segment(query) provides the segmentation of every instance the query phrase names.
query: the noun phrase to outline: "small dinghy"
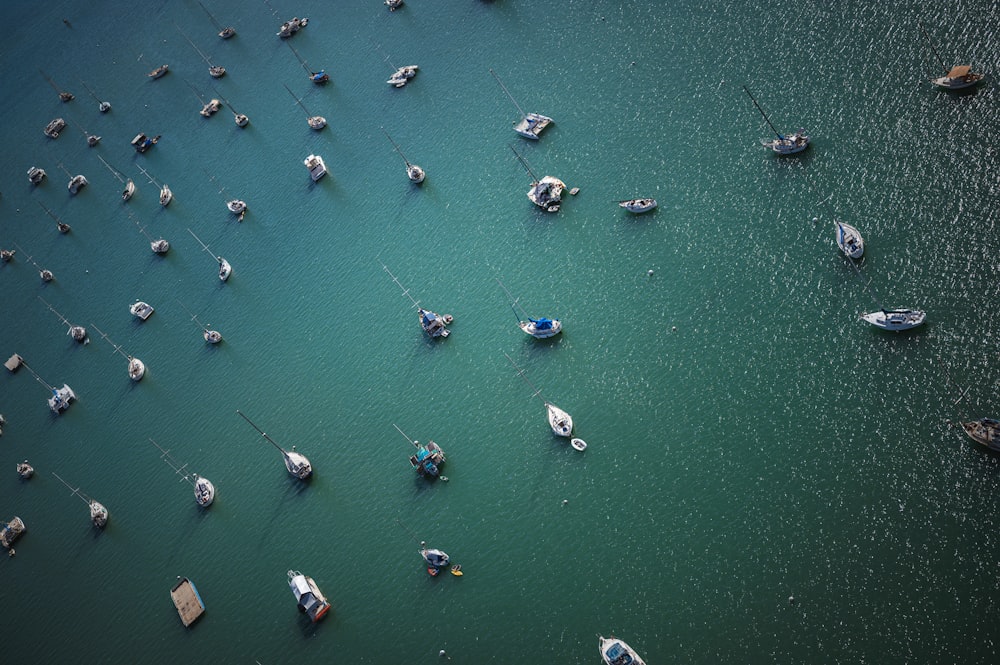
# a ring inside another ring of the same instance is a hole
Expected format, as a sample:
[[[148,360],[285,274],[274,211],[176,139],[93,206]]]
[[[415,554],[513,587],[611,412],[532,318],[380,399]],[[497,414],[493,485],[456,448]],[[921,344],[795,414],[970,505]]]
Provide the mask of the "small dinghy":
[[[577,438],[572,438],[570,443],[573,448],[578,451],[584,451],[587,447],[587,443],[583,439]]]

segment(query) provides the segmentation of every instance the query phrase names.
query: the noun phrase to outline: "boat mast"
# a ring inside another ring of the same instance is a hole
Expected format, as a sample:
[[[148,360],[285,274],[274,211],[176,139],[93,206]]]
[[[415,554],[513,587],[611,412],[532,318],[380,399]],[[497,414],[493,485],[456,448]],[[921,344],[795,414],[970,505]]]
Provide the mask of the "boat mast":
[[[49,390],[53,395],[58,394],[55,388],[47,383],[21,358],[21,365],[25,367],[33,376],[38,382]]]
[[[392,139],[383,127],[380,128],[394,147],[397,152],[404,160],[405,165],[406,165],[408,169],[411,165],[403,154],[398,146]]]
[[[419,302],[410,295],[409,290],[405,288],[391,272],[385,264],[382,264],[382,266],[392,279],[402,290],[404,295],[410,299],[414,306],[419,308]]]
[[[150,183],[155,185],[157,188],[161,187],[157,181],[140,165],[137,165],[137,168],[148,178]]]
[[[513,96],[509,92],[506,87],[491,67],[489,71],[494,78],[508,97],[514,104],[523,117],[526,117],[526,113],[521,108]]]
[[[98,155],[99,160],[105,165],[120,182],[124,184],[125,182],[120,172],[109,164],[104,158]]]
[[[177,302],[191,315],[191,319],[205,332],[209,332],[208,328],[198,320],[196,315],[188,308],[178,299]]]
[[[932,51],[939,62],[942,68],[946,71],[948,70],[943,60],[935,48],[933,43],[929,35],[921,23],[918,22],[921,31],[924,35]]]
[[[754,98],[747,87],[745,85],[742,86],[744,90],[750,98],[754,105],[762,115],[768,125],[775,134],[780,140],[784,138],[776,129],[771,122],[766,114]]]
[[[207,252],[211,255],[211,252],[208,246],[199,239],[190,228],[188,228],[189,233],[199,242],[203,248],[203,250]],[[215,258],[220,265],[222,264],[222,256],[216,256]]]
[[[47,207],[39,201],[36,201],[41,208],[56,222],[60,229],[67,225]]]
[[[511,305],[517,319],[520,323],[521,318],[516,309],[520,307],[522,315],[526,318],[530,318],[524,308],[519,305],[519,299],[514,297],[504,285],[498,277],[496,280],[503,290],[512,301]]]
[[[393,424],[393,425],[401,435],[409,441],[415,447],[419,449],[420,447],[419,443],[409,438],[397,425]]]
[[[285,42],[289,47],[295,55],[298,60],[299,60],[305,71],[311,75],[315,74],[308,68],[307,63],[298,53],[294,48],[289,41],[286,40]]]
[[[133,357],[125,353],[119,345],[114,344],[114,342],[94,324],[91,322],[91,326],[107,341],[112,345],[116,353],[120,354],[128,360],[131,361]]]
[[[265,439],[280,451],[287,457],[288,452],[275,442],[262,430],[240,411],[237,408],[236,413],[239,415],[258,431],[264,439]]]
[[[68,488],[72,491],[73,494],[79,497],[83,501],[90,506],[90,501],[80,492],[79,488],[74,488],[63,479],[54,472],[52,472],[54,476]]]
[[[529,175],[535,183],[539,182],[538,178],[534,175],[527,163],[525,159],[521,156],[513,146],[514,145],[509,145],[509,146],[524,168]]]
[[[208,57],[188,38],[186,34],[181,31],[178,25],[174,22],[175,27],[178,31],[186,40],[196,51],[211,68],[212,64]]]
[[[523,371],[513,360],[509,355],[504,352],[505,357],[509,360],[523,380],[535,391],[533,396],[538,397],[544,404],[548,405],[548,403],[541,395],[541,391],[537,388],[528,380]]]
[[[195,483],[184,470],[187,464],[177,466],[176,460],[175,460],[170,456],[169,451],[164,449],[156,443],[153,439],[149,438],[149,441],[161,451],[161,458],[174,470],[176,474],[180,475],[182,480],[189,482],[193,487]]]
[[[71,329],[73,328],[72,324],[62,315],[56,310],[46,301],[40,296],[36,296],[47,306],[47,308],[51,311],[66,325]]]

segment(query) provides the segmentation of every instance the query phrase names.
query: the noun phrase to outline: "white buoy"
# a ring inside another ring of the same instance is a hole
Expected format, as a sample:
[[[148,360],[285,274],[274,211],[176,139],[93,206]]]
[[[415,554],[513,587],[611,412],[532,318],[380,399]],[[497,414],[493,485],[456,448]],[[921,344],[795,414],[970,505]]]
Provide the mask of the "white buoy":
[[[647,272],[648,277],[649,276],[652,276],[654,273],[655,272],[651,269],[650,268]]]
[[[813,224],[817,224],[818,222],[818,217],[813,216],[812,221]]]
[[[562,500],[562,505],[566,505],[568,504],[568,500],[567,499],[563,499],[565,500]]]

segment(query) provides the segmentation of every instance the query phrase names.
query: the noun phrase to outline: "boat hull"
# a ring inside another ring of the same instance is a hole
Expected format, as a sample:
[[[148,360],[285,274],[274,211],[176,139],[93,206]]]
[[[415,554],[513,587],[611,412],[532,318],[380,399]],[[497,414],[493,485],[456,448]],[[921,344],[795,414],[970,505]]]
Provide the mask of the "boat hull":
[[[858,259],[862,257],[864,252],[864,241],[859,231],[853,226],[843,222],[837,222],[836,240],[839,248],[847,257],[854,259]]]
[[[976,421],[962,423],[963,428],[968,436],[978,443],[993,451],[1000,452],[1000,421],[988,418],[984,418]]]
[[[573,423],[571,416],[551,403],[546,403],[547,414],[550,426],[552,430],[557,436],[570,437],[572,433]]]
[[[618,202],[620,206],[630,212],[637,214],[647,212],[656,208],[658,204],[655,199],[645,198],[647,199],[637,199],[622,201]]]
[[[645,665],[644,661],[638,655],[628,644],[621,640],[616,638],[606,638],[599,636],[600,641],[599,648],[603,662],[607,665]]]
[[[861,315],[862,319],[874,326],[885,330],[900,331],[911,329],[922,325],[926,318],[926,313],[920,310],[902,309],[882,310]]]
[[[543,339],[550,338],[560,333],[562,329],[561,321],[557,320],[542,319],[534,320],[522,321],[518,324],[521,330],[527,334],[537,339]]]

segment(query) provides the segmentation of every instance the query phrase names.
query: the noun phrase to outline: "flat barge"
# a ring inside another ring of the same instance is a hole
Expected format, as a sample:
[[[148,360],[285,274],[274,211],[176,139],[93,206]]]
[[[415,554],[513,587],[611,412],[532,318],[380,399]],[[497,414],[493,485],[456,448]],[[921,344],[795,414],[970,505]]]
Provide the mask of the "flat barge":
[[[171,590],[170,594],[184,627],[188,627],[204,613],[205,606],[193,582],[185,577],[180,579]]]

